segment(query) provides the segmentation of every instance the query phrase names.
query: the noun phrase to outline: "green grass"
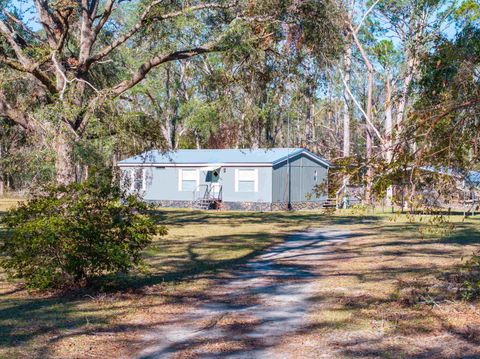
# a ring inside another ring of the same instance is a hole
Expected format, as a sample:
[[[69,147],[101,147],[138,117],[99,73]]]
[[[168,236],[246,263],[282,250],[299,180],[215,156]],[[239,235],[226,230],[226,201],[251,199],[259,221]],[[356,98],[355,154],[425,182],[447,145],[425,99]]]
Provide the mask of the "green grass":
[[[203,212],[184,210],[168,210],[155,212],[158,222],[166,225],[169,231],[167,236],[156,239],[144,253],[148,270],[143,273],[136,273],[126,278],[117,278],[111,283],[102,283],[110,290],[98,293],[86,290],[59,295],[44,295],[25,292],[19,285],[0,280],[0,357],[43,357],[47,356],[68,357],[101,356],[108,352],[115,352],[117,356],[127,355],[136,349],[139,344],[138,337],[179,311],[188,310],[188,306],[197,299],[208,293],[209,286],[217,277],[218,272],[250,258],[266,247],[283,240],[288,233],[307,229],[311,227],[334,227],[362,232],[361,236],[352,239],[352,245],[362,252],[362,260],[353,263],[354,267],[338,267],[339,271],[344,270],[351,274],[343,277],[325,275],[322,279],[319,297],[343,282],[346,287],[357,286],[364,291],[376,291],[375,281],[387,279],[388,288],[394,289],[393,280],[399,275],[385,271],[381,277],[367,270],[368,264],[380,254],[395,257],[395,253],[410,252],[427,244],[431,250],[438,246],[438,239],[418,239],[418,224],[407,223],[405,217],[399,217],[393,222],[390,214],[362,215],[343,212],[330,216],[317,212],[281,212],[263,213],[241,212]],[[439,250],[452,251],[456,248],[472,248],[479,242],[478,235],[479,217],[473,218],[461,223],[461,217],[454,217],[454,221],[458,222],[455,234],[443,240]],[[336,308],[331,308],[318,315],[318,320],[326,322],[322,330],[339,330],[355,318],[359,318],[356,308],[340,306]],[[446,260],[442,257],[442,265],[452,266],[457,256]]]
[[[147,272],[135,273],[127,277],[116,278],[112,281],[102,283],[108,290],[105,294],[99,295],[87,290],[59,295],[44,295],[26,292],[17,284],[8,283],[0,278],[0,357],[63,356],[75,355],[91,348],[101,348],[112,345],[111,340],[104,343],[102,333],[107,332],[123,338],[119,350],[129,343],[128,338],[129,333],[134,334],[150,324],[145,313],[152,308],[164,306],[169,303],[176,303],[178,296],[196,295],[205,290],[217,271],[244,261],[266,247],[282,240],[286,233],[331,222],[319,213],[281,213],[203,212],[168,210],[155,213],[159,223],[165,224],[169,232],[167,236],[156,239],[145,252]],[[141,324],[131,325],[140,317],[144,317]]]

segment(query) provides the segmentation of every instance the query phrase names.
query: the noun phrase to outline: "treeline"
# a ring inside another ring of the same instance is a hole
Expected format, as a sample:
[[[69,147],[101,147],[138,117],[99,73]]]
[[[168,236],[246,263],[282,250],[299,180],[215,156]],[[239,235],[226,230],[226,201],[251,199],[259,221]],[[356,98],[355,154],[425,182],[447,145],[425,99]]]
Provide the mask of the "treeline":
[[[401,171],[407,168],[429,165],[471,169],[479,164],[480,42],[479,5],[475,0],[455,1],[379,0],[375,1],[281,0],[255,1],[154,1],[120,2],[113,0],[54,1],[34,0],[17,3],[4,2],[0,19],[0,190],[23,191],[51,181],[66,183],[83,180],[96,171],[113,167],[120,158],[148,149],[207,148],[306,147],[334,161],[344,169],[344,184],[361,181],[366,185],[366,200],[376,191],[389,191]]]

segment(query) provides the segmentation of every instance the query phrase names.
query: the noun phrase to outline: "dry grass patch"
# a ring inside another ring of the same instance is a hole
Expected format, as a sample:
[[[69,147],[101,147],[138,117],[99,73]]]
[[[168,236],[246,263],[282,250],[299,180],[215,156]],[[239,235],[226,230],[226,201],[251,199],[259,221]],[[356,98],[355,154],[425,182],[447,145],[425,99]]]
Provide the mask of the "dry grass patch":
[[[480,356],[480,316],[478,303],[465,302],[460,300],[456,289],[449,280],[451,273],[457,273],[462,257],[470,255],[480,248],[480,217],[464,220],[460,217],[449,218],[456,228],[447,236],[422,236],[418,229],[419,224],[397,216],[393,222],[387,215],[379,217],[379,221],[361,225],[348,226],[353,230],[351,241],[340,243],[318,269],[317,296],[314,300],[310,329],[284,344],[285,350],[299,357],[317,352],[330,357],[402,358],[407,357],[443,358],[467,355]],[[317,346],[299,346],[294,343],[315,342]]]
[[[246,260],[260,250],[280,241],[287,231],[302,230],[326,220],[318,213],[267,213],[175,211],[156,212],[159,223],[166,224],[169,231],[168,235],[155,241],[145,253],[147,264],[146,272],[137,273],[128,277],[110,278],[94,291],[86,290],[74,293],[52,294],[27,293],[20,284],[7,283],[0,272],[0,357],[13,358],[52,357],[104,357],[105,353],[115,353],[119,357],[127,357],[145,343],[137,341],[143,334],[171,320],[176,314],[187,311],[192,304],[208,295],[208,288],[217,277],[217,272]]]
[[[461,256],[479,248],[479,217],[463,223],[459,221],[453,234],[446,238],[421,238],[415,224],[397,218],[394,223],[388,215],[354,216],[341,213],[330,217],[314,212],[299,212],[289,213],[203,212],[183,210],[179,211],[161,211],[156,214],[159,222],[167,226],[170,234],[155,241],[145,253],[148,267],[145,272],[103,283],[98,295],[88,291],[59,295],[43,295],[27,293],[18,284],[9,284],[0,279],[0,357],[28,358],[33,357],[105,357],[105,353],[115,353],[115,357],[129,357],[146,343],[138,338],[168,322],[209,296],[209,290],[215,282],[226,277],[225,271],[253,256],[264,248],[283,240],[286,233],[314,228],[333,228],[353,231],[349,241],[332,245],[332,251],[315,267],[318,274],[316,298],[312,298],[311,325],[305,331],[284,339],[284,353],[292,352],[299,357],[401,357],[431,354],[434,347],[440,356],[454,353],[476,354],[477,342],[478,306],[437,296],[429,289],[435,303],[426,300],[421,288],[443,288],[442,275],[455,270]],[[214,342],[196,343],[202,353],[255,348],[255,341],[240,344],[236,341]],[[220,319],[216,325],[237,332],[257,325],[255,319],[232,315]]]

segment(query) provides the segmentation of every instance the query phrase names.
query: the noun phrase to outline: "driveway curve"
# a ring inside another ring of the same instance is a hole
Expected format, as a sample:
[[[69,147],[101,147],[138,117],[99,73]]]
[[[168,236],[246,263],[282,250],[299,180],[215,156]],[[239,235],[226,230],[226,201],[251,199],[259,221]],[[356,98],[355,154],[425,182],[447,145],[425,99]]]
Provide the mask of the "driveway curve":
[[[318,269],[326,255],[332,252],[335,245],[348,239],[350,233],[345,231],[322,229],[316,229],[289,236],[284,242],[271,248],[242,265],[231,270],[228,277],[222,280],[212,288],[209,299],[200,303],[192,310],[175,318],[167,324],[157,328],[144,338],[146,346],[137,358],[143,359],[166,358],[247,358],[286,357],[276,351],[276,346],[290,334],[308,327],[309,322],[308,315],[311,301],[315,295],[315,279],[322,274]]]

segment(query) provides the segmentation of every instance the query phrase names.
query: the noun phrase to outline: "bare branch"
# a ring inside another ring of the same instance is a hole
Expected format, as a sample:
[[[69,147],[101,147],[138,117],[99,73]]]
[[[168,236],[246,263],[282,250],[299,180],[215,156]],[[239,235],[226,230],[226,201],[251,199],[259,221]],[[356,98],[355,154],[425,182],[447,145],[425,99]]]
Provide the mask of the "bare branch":
[[[100,19],[94,30],[95,36],[96,37],[100,32],[103,28],[105,24],[108,20],[112,12],[114,3],[115,3],[115,0],[107,0],[107,2],[105,5],[104,11],[100,18]]]
[[[366,113],[365,111],[358,101],[354,96],[345,80],[345,78],[343,74],[341,74],[341,77],[344,84],[346,90],[352,100],[356,106],[360,111],[364,117],[366,121],[371,127],[382,144],[385,142],[383,138],[378,130],[371,121],[369,117]]]
[[[369,14],[373,11],[374,7],[378,4],[380,0],[376,0],[364,14],[358,25],[355,30],[355,34],[358,33],[361,28],[363,24],[363,23]]]

